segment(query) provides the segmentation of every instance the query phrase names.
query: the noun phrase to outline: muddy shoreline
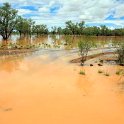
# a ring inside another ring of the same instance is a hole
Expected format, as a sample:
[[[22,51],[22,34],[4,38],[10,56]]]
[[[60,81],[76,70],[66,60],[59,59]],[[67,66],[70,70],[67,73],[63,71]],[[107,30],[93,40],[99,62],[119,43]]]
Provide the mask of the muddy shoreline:
[[[0,56],[11,55],[16,55],[21,54],[34,52],[39,50],[37,49],[10,49],[12,50],[6,49],[0,49]]]

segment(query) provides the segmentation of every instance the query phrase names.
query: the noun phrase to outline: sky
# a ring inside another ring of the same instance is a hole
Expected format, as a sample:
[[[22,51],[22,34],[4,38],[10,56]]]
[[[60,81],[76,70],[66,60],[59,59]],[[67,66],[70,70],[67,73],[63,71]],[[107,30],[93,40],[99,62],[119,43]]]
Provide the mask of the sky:
[[[124,0],[0,0],[0,5],[1,7],[3,3],[8,2],[12,5],[12,7],[18,10],[18,14],[24,17],[25,18],[30,18],[37,22],[35,23],[38,24],[46,24],[48,27],[49,28],[53,26],[60,26],[64,27],[64,23],[67,21],[71,20],[74,22],[76,22],[85,21],[85,25],[90,26],[96,26],[105,25],[112,29],[115,28],[123,28],[124,26]]]

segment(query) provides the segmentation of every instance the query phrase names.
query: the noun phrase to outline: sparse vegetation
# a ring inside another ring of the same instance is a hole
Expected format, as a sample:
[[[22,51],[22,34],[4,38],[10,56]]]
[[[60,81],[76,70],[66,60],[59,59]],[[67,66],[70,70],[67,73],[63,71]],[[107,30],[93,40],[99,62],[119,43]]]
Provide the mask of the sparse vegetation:
[[[81,70],[80,70],[79,74],[81,75],[85,75],[85,71]]]
[[[118,55],[117,57],[118,57],[117,63],[120,65],[124,66],[124,42],[122,41],[115,41],[114,43],[113,41],[113,46],[117,47],[116,48],[116,51]]]
[[[122,69],[118,69],[120,70],[116,71],[116,75],[124,75],[124,70]]]
[[[89,50],[96,45],[94,43],[90,38],[91,37],[86,37],[85,41],[80,40],[78,43],[78,46],[81,57],[82,57],[81,62],[82,67],[83,66],[85,61],[86,61],[88,54]]]
[[[110,74],[106,72],[104,75],[106,76],[110,76]]]
[[[118,55],[118,60],[119,64],[124,64],[124,43],[119,43],[119,47],[117,51]]]
[[[99,72],[100,74],[104,72],[102,70],[98,70],[98,74]]]

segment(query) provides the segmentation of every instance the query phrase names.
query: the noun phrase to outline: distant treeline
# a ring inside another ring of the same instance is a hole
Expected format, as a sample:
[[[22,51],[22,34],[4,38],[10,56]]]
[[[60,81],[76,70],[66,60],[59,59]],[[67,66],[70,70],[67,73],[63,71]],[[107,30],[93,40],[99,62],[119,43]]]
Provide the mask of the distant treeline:
[[[34,35],[34,34],[38,36],[41,35],[55,34],[64,35],[84,35],[101,36],[124,36],[124,28],[118,29],[110,29],[104,25],[102,25],[99,27],[96,26],[90,27],[85,26],[85,22],[83,21],[79,23],[74,23],[71,21],[69,21],[65,22],[65,28],[59,27],[52,27],[50,31],[48,29],[47,25],[39,24],[41,25],[36,25],[35,21],[34,21],[31,19],[26,19],[18,15],[18,11],[15,9],[13,9],[9,3],[4,3],[3,6],[0,6],[0,35],[4,38],[2,39],[6,40],[10,37],[12,33],[16,33],[20,34],[20,37],[25,36],[29,36]]]
[[[72,21],[68,21],[65,23],[66,27],[64,28],[59,27],[57,28],[58,27],[53,27],[51,33],[53,34],[57,34],[72,35],[84,35],[99,36],[124,36],[124,28],[116,29],[110,29],[106,26],[105,25],[101,25],[100,27],[95,26],[91,27],[85,26],[85,22],[83,21],[79,23],[73,23]]]

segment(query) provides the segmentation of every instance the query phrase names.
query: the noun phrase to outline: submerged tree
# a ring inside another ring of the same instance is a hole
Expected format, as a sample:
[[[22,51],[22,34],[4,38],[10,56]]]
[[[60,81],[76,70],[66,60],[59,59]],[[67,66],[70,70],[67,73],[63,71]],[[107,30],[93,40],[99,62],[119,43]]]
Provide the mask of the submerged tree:
[[[7,40],[10,36],[15,28],[15,27],[17,23],[17,13],[18,11],[10,7],[12,6],[8,3],[4,3],[3,6],[0,7],[0,35],[4,38],[2,39]]]

